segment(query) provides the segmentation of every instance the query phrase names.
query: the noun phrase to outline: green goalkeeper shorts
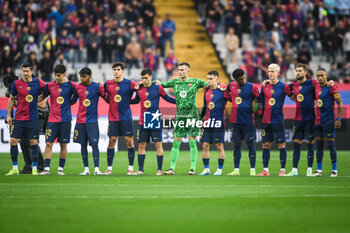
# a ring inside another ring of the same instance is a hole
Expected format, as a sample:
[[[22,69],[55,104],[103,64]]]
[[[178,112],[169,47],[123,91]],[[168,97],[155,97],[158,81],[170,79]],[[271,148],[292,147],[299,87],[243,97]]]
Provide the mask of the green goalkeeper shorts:
[[[189,138],[190,137],[195,137],[200,135],[200,129],[196,126],[197,118],[184,118],[180,119],[176,119],[175,123],[176,125],[174,131],[174,138],[179,138],[186,137],[187,134]],[[182,121],[184,122],[182,126],[180,123]]]

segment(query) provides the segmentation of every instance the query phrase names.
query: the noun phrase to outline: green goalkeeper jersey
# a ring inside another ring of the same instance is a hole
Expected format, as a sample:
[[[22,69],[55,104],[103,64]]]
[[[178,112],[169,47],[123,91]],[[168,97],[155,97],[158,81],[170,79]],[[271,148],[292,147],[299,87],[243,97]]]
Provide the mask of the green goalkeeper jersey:
[[[173,88],[175,93],[176,104],[177,110],[177,118],[198,118],[198,112],[196,106],[196,99],[197,93],[199,89],[209,84],[201,79],[192,78],[188,78],[186,81],[182,81],[179,77],[178,79],[174,79],[167,82],[162,82],[161,85],[165,88]]]

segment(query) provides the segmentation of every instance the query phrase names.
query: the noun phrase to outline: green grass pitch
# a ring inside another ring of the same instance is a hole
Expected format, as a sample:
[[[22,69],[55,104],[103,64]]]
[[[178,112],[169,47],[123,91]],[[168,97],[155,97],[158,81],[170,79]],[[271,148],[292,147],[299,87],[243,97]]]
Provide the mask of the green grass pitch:
[[[306,169],[306,151],[302,152],[299,170],[299,177],[278,177],[279,167],[279,156],[277,151],[272,152],[270,166],[271,177],[249,177],[249,165],[247,152],[242,153],[241,170],[241,177],[187,176],[190,164],[188,151],[180,152],[175,176],[155,176],[156,168],[156,153],[153,151],[146,154],[145,176],[126,176],[127,164],[127,152],[121,152],[116,155],[114,162],[114,174],[110,176],[95,176],[79,177],[78,173],[83,171],[82,158],[77,154],[68,154],[65,171],[67,175],[63,177],[55,174],[58,166],[58,157],[55,153],[51,166],[52,175],[35,177],[28,175],[9,177],[4,176],[12,166],[9,154],[0,154],[0,233],[70,232],[99,233],[106,232],[135,233],[206,232],[235,232],[239,233],[248,232],[273,233],[298,232],[309,233],[332,232],[337,233],[350,232],[350,151],[338,151],[338,170],[340,177],[330,178],[331,167],[329,153],[325,151],[324,162],[324,178],[305,177]],[[227,151],[224,172],[226,174],[233,170],[232,151]],[[216,152],[212,150],[210,164],[212,173],[216,171],[217,163]],[[261,151],[257,152],[257,174],[262,170]],[[288,150],[287,173],[292,168],[292,152]],[[169,168],[170,152],[166,151],[163,169]],[[104,152],[101,156],[101,171],[106,170],[106,155]],[[200,150],[197,165],[197,174],[203,169]],[[23,160],[20,153],[19,158],[21,169]],[[90,153],[89,160],[92,172],[92,158]]]

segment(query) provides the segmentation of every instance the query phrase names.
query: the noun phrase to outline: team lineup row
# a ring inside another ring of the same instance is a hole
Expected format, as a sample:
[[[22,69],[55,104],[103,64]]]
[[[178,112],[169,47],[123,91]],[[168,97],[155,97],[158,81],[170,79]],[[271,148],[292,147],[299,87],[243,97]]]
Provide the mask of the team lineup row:
[[[79,107],[72,141],[80,143],[84,170],[80,175],[90,175],[87,146],[91,146],[95,170],[94,175],[111,175],[117,137],[123,136],[127,144],[129,165],[127,175],[144,175],[145,147],[152,137],[157,153],[157,175],[174,175],[182,138],[188,136],[189,141],[191,166],[188,174],[194,176],[198,154],[196,137],[200,135],[203,146],[203,155],[204,171],[198,175],[210,175],[209,162],[209,152],[210,144],[214,143],[218,151],[218,167],[214,175],[221,175],[225,158],[224,143],[224,111],[227,101],[232,102],[230,121],[232,125],[232,139],[234,143],[234,170],[227,175],[240,176],[241,142],[245,141],[249,151],[250,175],[255,176],[256,151],[255,146],[256,133],[252,108],[254,102],[262,102],[264,109],[262,135],[263,149],[263,171],[257,176],[269,176],[270,147],[273,142],[277,144],[280,151],[281,168],[279,176],[297,176],[302,140],[306,139],[308,151],[308,163],[307,176],[322,176],[322,165],[324,142],[328,145],[332,163],[332,177],[337,177],[337,157],[335,145],[335,129],[341,127],[342,102],[337,85],[327,81],[326,71],[320,67],[316,72],[317,80],[306,78],[307,66],[301,63],[296,66],[296,80],[290,84],[284,84],[278,80],[280,68],[277,64],[270,64],[268,68],[269,79],[263,83],[261,90],[255,85],[246,81],[244,71],[238,68],[232,72],[233,81],[226,85],[218,81],[219,75],[217,71],[210,71],[207,75],[207,82],[194,78],[189,78],[190,65],[185,62],[178,65],[179,78],[166,82],[152,81],[152,70],[144,69],[141,73],[141,81],[137,82],[124,78],[124,63],[118,62],[112,65],[114,79],[109,80],[102,85],[92,81],[92,71],[86,67],[80,70],[80,84],[75,84],[65,78],[66,66],[58,65],[54,68],[55,80],[47,84],[37,78],[32,77],[32,64],[24,64],[22,68],[23,78],[14,82],[9,100],[7,121],[11,128],[10,150],[13,167],[6,175],[18,175],[18,142],[20,138],[30,139],[33,159],[32,174],[37,176],[38,148],[38,104],[50,96],[50,104],[51,108],[46,129],[46,140],[44,170],[40,175],[49,175],[53,143],[57,139],[60,144],[58,175],[64,175],[63,170],[67,154],[67,144],[70,140],[71,124],[71,107],[79,98]],[[160,97],[171,103],[176,105],[176,113],[173,145],[171,151],[171,168],[162,173],[163,155],[161,128],[148,128],[145,123],[144,114],[146,112],[152,115],[151,121],[159,117],[159,101]],[[294,148],[293,153],[293,167],[291,172],[285,173],[287,154],[285,142],[283,107],[286,94],[296,103],[296,112],[293,133]],[[108,131],[109,141],[107,152],[107,169],[103,174],[99,168],[99,133],[97,112],[99,97],[103,98],[109,105],[108,117],[109,121]],[[138,145],[138,170],[134,172],[134,161],[135,155],[132,118],[130,104],[139,104],[141,110],[137,135]],[[202,129],[201,134],[199,127],[180,123],[188,121],[198,121],[199,118],[209,122],[212,118],[221,123]],[[199,88],[204,88],[204,105],[200,116],[196,107],[196,98]],[[312,173],[314,155],[314,138],[316,138],[317,171]],[[164,88],[174,88],[175,99],[165,93]],[[17,111],[13,122],[10,113],[17,102]],[[337,116],[334,120],[334,101],[338,104]],[[135,91],[136,97],[132,98]]]

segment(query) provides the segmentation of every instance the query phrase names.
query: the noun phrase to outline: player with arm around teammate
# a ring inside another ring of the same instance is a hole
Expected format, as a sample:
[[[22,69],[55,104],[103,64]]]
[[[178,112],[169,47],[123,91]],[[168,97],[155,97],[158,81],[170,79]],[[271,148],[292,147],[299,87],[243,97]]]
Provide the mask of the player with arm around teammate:
[[[328,86],[326,69],[322,68],[318,68],[316,72],[316,77],[320,85],[316,89],[316,116],[315,127],[316,147],[317,169],[315,173],[311,176],[317,177],[323,175],[322,170],[322,165],[324,146],[325,140],[329,148],[332,165],[332,170],[331,177],[338,177],[337,166],[337,154],[335,144],[335,129],[339,129],[341,126],[341,121],[343,106],[342,100],[340,95],[338,86],[334,85],[331,87]],[[336,120],[334,120],[334,101],[337,101],[338,108]]]
[[[139,169],[135,172],[137,176],[138,175],[144,175],[144,164],[146,153],[146,146],[148,142],[149,144],[151,138],[155,145],[157,153],[157,166],[158,164],[156,175],[162,175],[163,154],[162,139],[162,130],[160,121],[158,125],[151,125],[155,128],[149,128],[145,121],[145,114],[152,114],[152,119],[155,118],[160,119],[159,104],[159,98],[161,97],[168,102],[175,104],[175,99],[171,97],[166,94],[163,87],[159,85],[155,85],[152,81],[152,71],[147,68],[141,71],[141,82],[135,87],[137,95],[135,99],[133,99],[131,103],[135,104],[140,102],[140,112],[139,127],[137,133],[137,139],[139,143],[138,154],[138,161]]]
[[[214,174],[215,176],[222,175],[222,170],[224,163],[225,156],[224,145],[223,146],[224,140],[225,129],[224,122],[224,113],[227,100],[226,101],[225,96],[226,87],[219,86],[219,73],[214,70],[207,73],[207,80],[209,88],[205,90],[204,95],[204,103],[203,108],[201,113],[201,117],[204,122],[208,122],[208,126],[203,123],[203,126],[201,134],[201,141],[203,144],[203,157],[204,171],[198,175],[210,175],[209,162],[210,156],[209,152],[210,144],[214,143],[218,151],[218,166],[217,170]]]

